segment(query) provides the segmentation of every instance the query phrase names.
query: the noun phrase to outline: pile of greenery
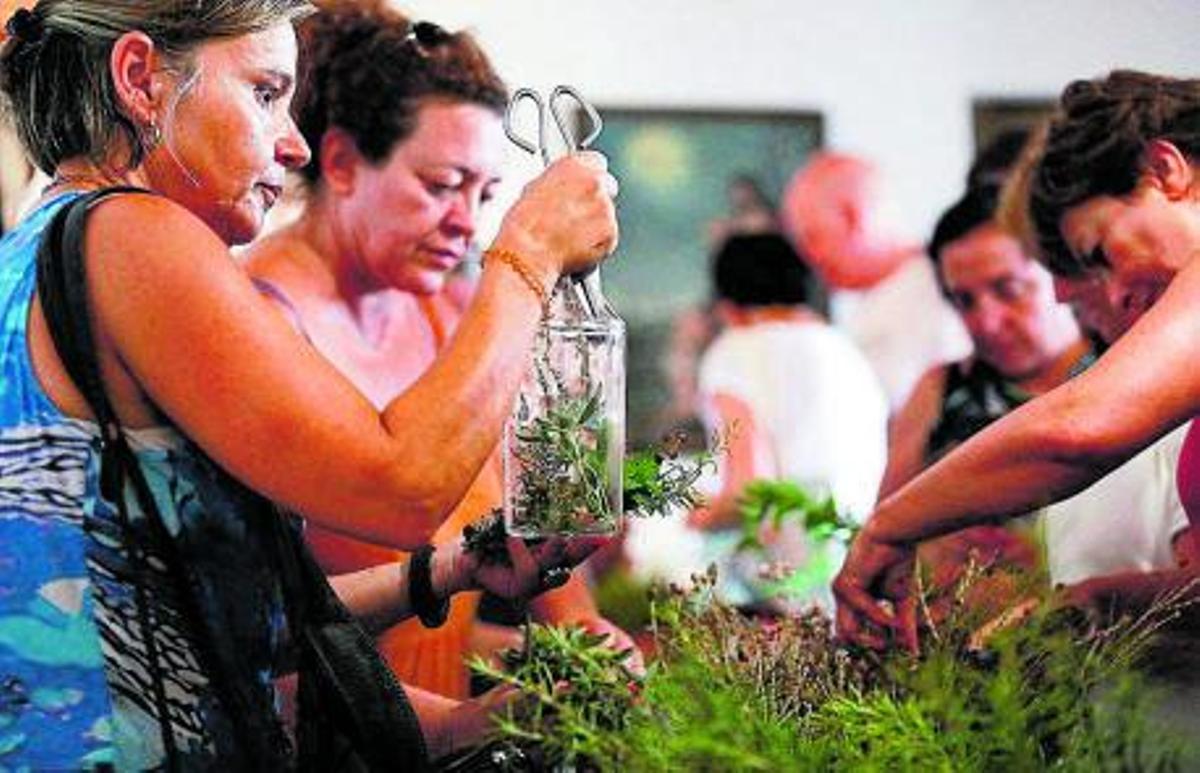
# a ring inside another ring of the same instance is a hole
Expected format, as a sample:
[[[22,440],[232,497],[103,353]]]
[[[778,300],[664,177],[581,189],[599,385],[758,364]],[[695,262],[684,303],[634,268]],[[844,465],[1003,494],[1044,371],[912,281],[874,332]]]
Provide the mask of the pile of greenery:
[[[837,645],[828,620],[817,609],[799,617],[751,618],[713,598],[713,573],[689,589],[666,589],[655,601],[655,638],[658,656],[645,680],[637,684],[615,655],[585,633],[532,626],[525,649],[510,655],[505,671],[477,663],[476,670],[537,695],[537,709],[498,718],[497,736],[535,752],[546,768],[631,771],[882,770],[994,771],[1001,770],[1170,770],[1179,768],[1181,747],[1146,719],[1148,694],[1133,668],[1152,634],[1180,608],[1169,599],[1147,615],[1101,627],[1065,610],[1046,607],[1019,625],[999,631],[981,645],[973,627],[948,618],[918,658],[898,653],[883,655]]]

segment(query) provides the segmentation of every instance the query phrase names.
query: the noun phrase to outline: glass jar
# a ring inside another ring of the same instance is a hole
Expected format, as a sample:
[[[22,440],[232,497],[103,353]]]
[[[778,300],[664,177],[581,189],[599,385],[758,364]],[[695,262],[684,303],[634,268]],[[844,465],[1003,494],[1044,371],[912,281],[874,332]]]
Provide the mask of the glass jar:
[[[600,293],[598,272],[585,279],[563,279],[557,286],[534,341],[531,366],[521,386],[504,433],[503,465],[505,522],[508,533],[528,538],[561,535],[613,533],[620,528],[623,496],[622,479],[625,440],[625,326]]]

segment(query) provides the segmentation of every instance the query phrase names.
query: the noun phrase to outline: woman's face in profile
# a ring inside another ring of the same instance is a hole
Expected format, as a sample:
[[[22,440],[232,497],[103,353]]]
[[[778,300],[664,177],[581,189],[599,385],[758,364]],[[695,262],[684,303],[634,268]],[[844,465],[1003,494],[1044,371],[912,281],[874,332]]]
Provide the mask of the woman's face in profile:
[[[499,181],[505,143],[500,118],[492,109],[476,104],[434,99],[421,104],[414,133],[396,145],[384,161],[374,165],[360,158],[353,187],[340,208],[353,234],[358,271],[372,284],[424,295],[440,292],[449,272],[462,261],[475,237],[481,207],[490,200]]]
[[[198,215],[229,244],[250,242],[260,232],[266,214],[282,194],[285,172],[308,162],[309,150],[291,118],[289,110],[295,81],[297,46],[292,26],[282,23],[261,32],[204,44],[194,52],[195,80],[190,87],[185,85],[174,111],[162,118],[162,141],[147,154],[146,169],[154,186]]]
[[[1104,195],[1091,198],[1067,211],[1060,222],[1061,232],[1068,247],[1076,256],[1088,256],[1088,262],[1098,267],[1091,273],[1102,288],[1112,331],[1105,337],[1122,335],[1157,301],[1174,277],[1200,251],[1200,204],[1190,199],[1171,199],[1153,185],[1141,184],[1131,193],[1121,197]]]

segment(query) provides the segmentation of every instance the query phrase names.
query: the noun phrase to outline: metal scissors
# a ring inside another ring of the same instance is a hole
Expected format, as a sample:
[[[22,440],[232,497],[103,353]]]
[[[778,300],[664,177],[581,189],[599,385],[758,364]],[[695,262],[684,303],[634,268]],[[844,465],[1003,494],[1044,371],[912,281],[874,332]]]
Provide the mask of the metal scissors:
[[[560,137],[569,153],[589,148],[602,132],[603,123],[597,111],[572,86],[560,85],[554,88],[548,99],[544,100],[536,90],[529,88],[518,89],[511,97],[504,116],[504,130],[510,140],[528,153],[541,156],[544,165],[549,166],[552,161],[548,130],[548,113],[557,129]],[[520,134],[514,124],[514,118],[522,102],[527,100],[533,102],[536,108],[537,120],[537,135],[536,144]],[[559,109],[563,98],[569,98],[581,108],[590,125],[590,131],[581,139],[577,138],[570,124],[570,118]]]
[[[541,156],[544,167],[552,163],[550,139],[548,135],[548,118],[552,120],[568,153],[589,149],[603,130],[603,122],[595,108],[581,96],[575,88],[565,85],[557,85],[546,100],[533,88],[521,88],[514,92],[508,103],[503,122],[505,133],[512,142],[530,154]],[[578,301],[587,314],[593,318],[618,316],[603,296],[598,272],[594,266],[583,274],[571,276],[571,286]],[[536,107],[537,128],[536,143],[518,133],[514,123],[514,117],[523,101],[531,101]],[[571,127],[570,117],[562,112],[560,105],[564,98],[569,98],[582,110],[590,129],[580,140]]]

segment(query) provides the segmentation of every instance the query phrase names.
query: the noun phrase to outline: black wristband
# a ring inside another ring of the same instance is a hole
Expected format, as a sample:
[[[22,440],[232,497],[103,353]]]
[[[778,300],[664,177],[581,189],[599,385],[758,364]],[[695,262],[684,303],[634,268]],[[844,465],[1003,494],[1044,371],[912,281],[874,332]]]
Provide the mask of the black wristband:
[[[449,597],[439,599],[433,588],[432,577],[432,559],[435,549],[432,545],[425,545],[413,553],[409,562],[409,595],[411,607],[425,628],[437,628],[445,622],[449,611]]]

